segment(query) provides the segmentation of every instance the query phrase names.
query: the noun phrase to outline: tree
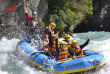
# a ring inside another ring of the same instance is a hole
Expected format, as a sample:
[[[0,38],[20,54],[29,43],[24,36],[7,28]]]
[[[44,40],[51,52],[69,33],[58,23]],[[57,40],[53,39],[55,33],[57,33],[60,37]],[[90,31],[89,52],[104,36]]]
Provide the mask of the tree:
[[[71,28],[72,24],[75,28],[83,19],[84,21],[85,16],[88,14],[93,14],[92,11],[93,10],[92,3],[93,0],[48,0],[49,8],[48,17],[45,19],[47,19],[45,23],[45,24],[49,25],[48,24],[52,22],[55,23],[56,23],[57,27],[56,25],[56,30],[60,31],[64,31],[66,28],[66,33],[68,30],[70,26]]]

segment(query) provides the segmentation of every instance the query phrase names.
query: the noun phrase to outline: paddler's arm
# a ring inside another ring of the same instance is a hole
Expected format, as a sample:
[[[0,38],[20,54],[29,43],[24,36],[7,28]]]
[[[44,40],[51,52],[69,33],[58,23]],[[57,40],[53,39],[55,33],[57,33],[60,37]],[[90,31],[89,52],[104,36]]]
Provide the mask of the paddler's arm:
[[[85,47],[87,44],[88,46],[89,40],[90,42],[90,37],[88,35],[88,39],[84,44],[80,45],[80,47],[81,49]]]
[[[58,39],[55,40],[56,48],[56,52],[58,52]]]
[[[75,52],[73,51],[69,48],[68,47],[68,52],[69,52],[71,56],[75,56]]]
[[[52,47],[53,43],[51,33],[49,30],[49,46]]]
[[[25,0],[23,0],[23,5],[25,14],[29,13],[28,12],[26,6],[26,4]]]
[[[55,43],[56,43],[56,51],[58,51],[58,38],[59,32],[57,31]]]
[[[23,0],[23,3],[24,11],[26,19],[27,22],[31,22],[31,17],[28,13],[26,6],[26,4],[25,0]],[[27,24],[26,23],[26,25],[27,25]]]
[[[59,56],[59,52],[58,43],[58,39],[55,40],[56,52],[56,56],[58,57]]]

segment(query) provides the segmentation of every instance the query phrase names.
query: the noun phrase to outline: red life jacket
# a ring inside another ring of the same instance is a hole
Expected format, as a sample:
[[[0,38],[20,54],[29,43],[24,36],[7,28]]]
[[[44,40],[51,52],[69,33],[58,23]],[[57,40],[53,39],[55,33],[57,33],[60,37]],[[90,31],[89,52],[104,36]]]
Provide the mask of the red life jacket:
[[[37,20],[36,18],[36,20],[32,20],[32,26],[35,21],[37,27],[39,27],[39,22]]]
[[[30,23],[28,20],[26,23],[27,27],[28,25],[28,30],[33,30],[38,28],[39,27],[39,23],[36,18],[36,20],[31,19]]]

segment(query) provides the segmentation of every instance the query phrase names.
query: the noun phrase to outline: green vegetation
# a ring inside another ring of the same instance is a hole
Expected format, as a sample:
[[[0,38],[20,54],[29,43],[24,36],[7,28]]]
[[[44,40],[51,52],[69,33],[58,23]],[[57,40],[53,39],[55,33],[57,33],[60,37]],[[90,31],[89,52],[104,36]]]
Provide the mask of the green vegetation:
[[[49,25],[49,23],[53,22],[56,23],[57,27],[56,25],[56,30],[60,31],[60,32],[64,31],[66,32],[70,30],[68,29],[73,25],[75,28],[83,19],[84,21],[85,16],[88,14],[93,14],[92,11],[93,10],[92,3],[93,0],[48,0],[49,7],[49,11],[48,16],[46,19],[46,23],[44,23],[48,25],[45,26]],[[66,31],[65,30],[66,28]]]

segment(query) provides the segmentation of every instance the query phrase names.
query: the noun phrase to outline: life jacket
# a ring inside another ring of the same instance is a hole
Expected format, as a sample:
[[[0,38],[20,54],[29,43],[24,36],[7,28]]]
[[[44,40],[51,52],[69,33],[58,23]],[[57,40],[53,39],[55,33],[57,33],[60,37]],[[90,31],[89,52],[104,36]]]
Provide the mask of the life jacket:
[[[39,27],[39,23],[36,18],[36,20],[31,19],[31,22],[26,22],[27,27],[28,25],[28,30],[34,30],[38,28]]]
[[[70,47],[70,42],[67,42],[66,40],[62,40],[65,41],[67,43],[67,47],[71,48]]]
[[[68,48],[63,49],[59,48],[59,54],[58,58],[59,60],[68,58]]]
[[[56,52],[56,47],[55,42],[52,43],[54,43],[51,48],[48,44],[48,52],[50,53],[52,53]]]
[[[71,44],[70,49],[74,51],[76,55],[76,56],[80,56],[83,55],[83,52],[79,45],[77,43],[77,48],[72,47],[72,46]]]
[[[60,48],[60,42],[58,42],[58,48]]]
[[[54,43],[51,48],[49,45],[46,45],[47,48],[48,46],[48,52],[51,53],[56,53],[56,45],[54,40],[53,44]],[[58,48],[60,48],[60,43],[58,41]]]

